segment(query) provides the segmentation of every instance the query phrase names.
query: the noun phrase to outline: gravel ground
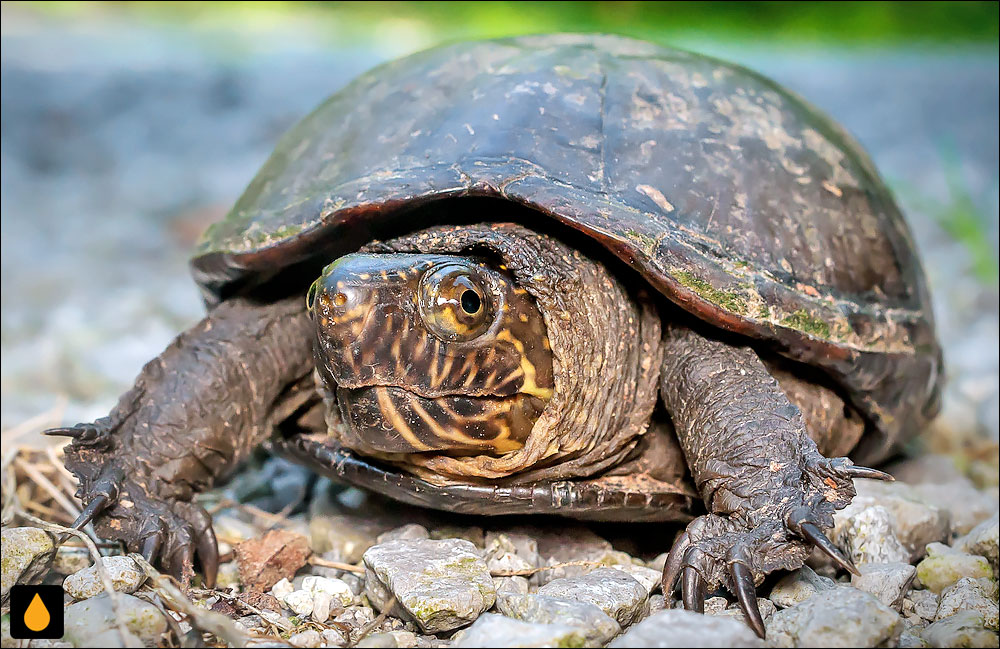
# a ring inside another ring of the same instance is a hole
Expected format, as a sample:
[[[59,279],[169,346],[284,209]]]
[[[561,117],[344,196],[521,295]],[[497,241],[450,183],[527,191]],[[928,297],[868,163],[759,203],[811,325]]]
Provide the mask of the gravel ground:
[[[0,149],[2,202],[2,421],[5,453],[15,443],[37,444],[40,427],[105,415],[144,363],[203,312],[200,298],[185,269],[187,250],[206,224],[223,215],[286,128],[348,79],[388,56],[381,49],[338,49],[275,38],[237,56],[180,32],[134,24],[83,23],[73,27],[13,19],[5,13],[0,60]],[[362,646],[476,646],[483,639],[517,637],[536,646],[599,646],[625,630],[614,646],[695,638],[721,646],[755,642],[730,598],[714,597],[707,606],[712,618],[689,618],[654,588],[666,547],[645,538],[670,538],[674,530],[645,527],[640,533],[560,522],[456,518],[409,510],[354,490],[337,491],[285,462],[270,459],[247,469],[232,484],[208,496],[225,556],[220,593],[193,592],[193,598],[238,621],[234,632],[274,635],[296,646],[342,646],[367,634]],[[842,122],[867,147],[908,214],[934,291],[936,315],[950,378],[943,413],[926,446],[948,452],[998,438],[998,293],[995,279],[984,281],[971,270],[968,248],[946,235],[939,222],[951,202],[946,174],[955,172],[986,221],[981,237],[997,250],[998,80],[995,51],[786,50],[686,42],[689,47],[745,63],[798,92]],[[858,486],[862,497],[839,517],[834,540],[862,566],[862,576],[851,579],[821,561],[760,588],[771,647],[809,644],[997,646],[996,451],[984,458],[926,455],[895,468],[901,484]],[[112,566],[130,630],[146,643],[189,632],[197,616],[164,616],[149,603],[150,583],[139,587],[142,568],[125,561]],[[71,580],[82,599],[67,609],[67,640],[76,645],[95,633],[115,647],[118,631],[99,625],[112,604],[89,573]],[[279,545],[292,558],[275,569],[288,579],[266,583],[239,562],[239,542],[255,542],[272,526],[306,539]],[[50,548],[37,532],[5,527],[3,581],[36,578]],[[581,560],[597,562],[621,574],[588,579],[596,565],[562,567],[516,577],[499,574]],[[91,563],[78,551],[61,550],[54,569],[75,574]],[[309,504],[279,521],[267,516],[299,501]],[[9,542],[30,547],[16,562],[8,563]],[[346,570],[328,567],[331,561],[356,566]],[[308,555],[314,563],[292,565]]]

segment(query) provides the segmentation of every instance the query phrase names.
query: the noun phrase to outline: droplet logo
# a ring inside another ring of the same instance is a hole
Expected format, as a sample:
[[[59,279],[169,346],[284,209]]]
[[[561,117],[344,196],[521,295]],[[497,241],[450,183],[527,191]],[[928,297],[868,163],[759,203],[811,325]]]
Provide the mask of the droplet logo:
[[[60,639],[64,632],[64,589],[58,585],[18,585],[12,587],[9,594],[10,612],[10,633],[12,638],[21,639]]]
[[[43,631],[49,624],[51,620],[51,616],[37,591],[33,597],[26,610],[24,616],[24,623],[27,628],[32,631],[37,632]]]

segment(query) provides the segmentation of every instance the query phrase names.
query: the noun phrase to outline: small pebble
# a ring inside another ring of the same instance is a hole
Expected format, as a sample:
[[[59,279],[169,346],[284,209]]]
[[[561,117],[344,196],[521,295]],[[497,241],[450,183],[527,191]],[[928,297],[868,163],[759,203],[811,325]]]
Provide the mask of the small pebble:
[[[145,580],[145,574],[137,564],[130,558],[126,556],[103,557],[101,561],[116,591],[130,594],[135,592]],[[93,597],[106,591],[95,564],[69,576],[63,581],[63,587],[74,599],[81,600]]]
[[[859,590],[872,594],[884,604],[898,611],[902,608],[903,599],[916,575],[916,569],[907,563],[875,563],[857,565],[860,575],[851,575],[851,585]]]
[[[945,589],[941,594],[939,605],[934,620],[940,620],[950,617],[963,610],[973,611],[981,615],[986,628],[997,631],[999,614],[997,599],[997,582],[989,579],[974,579],[965,577]]]
[[[801,603],[774,613],[766,623],[768,645],[774,647],[823,646],[874,647],[894,637],[903,621],[898,614],[867,593],[848,586],[839,586],[823,590]]]
[[[5,527],[2,531],[2,562],[0,562],[0,585],[2,589],[0,596],[5,601],[11,587],[16,584],[36,583],[43,577],[55,555],[52,537],[46,532],[40,529],[31,527]]]
[[[953,546],[957,550],[987,558],[990,562],[995,575],[1000,567],[998,563],[998,555],[1000,555],[1000,547],[998,547],[998,535],[1000,535],[1000,515],[996,514],[993,517],[979,524],[966,535],[956,540]]]
[[[939,593],[963,577],[980,578],[993,578],[993,572],[988,560],[981,556],[968,554],[939,543],[932,543],[927,546],[927,556],[917,565],[917,575],[922,585],[935,592]]]
[[[647,647],[669,648],[674,647],[763,647],[764,643],[757,637],[749,627],[727,616],[706,616],[684,610],[663,610],[634,625],[607,646],[614,648]]]
[[[107,592],[78,602],[65,608],[64,619],[64,640],[71,642],[75,646],[106,646],[100,643],[119,636],[116,623],[116,617]],[[122,593],[118,595],[119,605],[119,618],[126,628],[135,635],[145,646],[157,646],[161,637],[167,631],[167,621],[155,606],[132,595]],[[97,639],[107,632],[108,638]],[[119,646],[120,639],[114,646]]]
[[[309,629],[295,634],[289,637],[289,642],[292,646],[299,647],[310,648],[319,647],[324,639],[319,632],[313,629]]]
[[[780,608],[788,608],[807,600],[821,591],[835,587],[835,582],[831,579],[819,575],[806,565],[799,569],[781,578],[772,589],[769,595],[770,601]]]
[[[273,596],[280,601],[283,601],[286,596],[292,593],[295,589],[291,582],[287,578],[283,578],[273,585],[270,591]]]
[[[584,647],[586,641],[580,628],[561,624],[546,624],[525,622],[493,613],[485,613],[472,626],[465,630],[462,636],[451,646],[456,648],[467,647]]]
[[[974,611],[960,611],[954,615],[932,623],[922,630],[921,637],[932,647],[950,648],[969,647],[998,647],[998,636],[996,632],[985,628],[985,622],[982,615]]]
[[[615,568],[603,567],[585,575],[558,579],[550,582],[538,589],[537,594],[541,595],[590,603],[596,606],[624,627],[645,614],[648,595],[647,589],[629,574]]]
[[[312,613],[313,607],[313,594],[304,590],[296,590],[284,597],[284,602],[292,612],[293,612],[300,618],[308,616]]]

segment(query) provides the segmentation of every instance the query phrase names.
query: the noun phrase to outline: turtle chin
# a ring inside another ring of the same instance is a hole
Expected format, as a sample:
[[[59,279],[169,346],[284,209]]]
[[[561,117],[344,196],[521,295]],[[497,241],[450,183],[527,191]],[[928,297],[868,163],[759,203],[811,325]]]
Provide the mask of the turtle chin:
[[[499,455],[521,449],[545,403],[538,398],[522,394],[501,397],[457,395],[426,397],[401,387],[377,385],[357,388],[337,387],[337,404],[346,430],[341,442],[356,451],[369,454],[401,454],[435,452],[457,455]]]

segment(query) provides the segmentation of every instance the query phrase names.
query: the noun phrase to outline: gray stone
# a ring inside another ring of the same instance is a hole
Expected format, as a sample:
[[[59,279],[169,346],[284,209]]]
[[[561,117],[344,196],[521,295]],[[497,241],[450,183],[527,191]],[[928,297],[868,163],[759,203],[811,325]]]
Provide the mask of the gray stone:
[[[932,591],[928,590],[911,590],[904,599],[903,606],[903,612],[906,614],[912,614],[926,621],[933,621],[936,617],[938,607],[939,599],[938,595]]]
[[[91,565],[91,556],[88,548],[82,547],[61,546],[57,549],[55,557],[51,566],[52,570],[60,574],[66,575],[70,575],[86,568]]]
[[[145,574],[137,564],[130,558],[126,556],[103,557],[101,561],[116,591],[130,594],[135,592],[145,580]],[[63,582],[63,586],[67,593],[76,599],[81,600],[93,597],[106,591],[95,564],[67,577]]]
[[[537,594],[552,597],[574,600],[594,604],[624,627],[645,613],[648,595],[646,588],[631,576],[623,571],[612,568],[603,567],[585,575],[558,579],[550,582],[538,589]]]
[[[526,577],[520,576],[514,576],[512,577],[494,577],[493,580],[496,592],[501,593],[525,594],[531,591],[530,581]]]
[[[743,624],[747,624],[746,618],[741,606],[737,603],[731,602],[725,597],[714,597],[706,600],[705,610],[705,614],[712,615],[729,616],[739,621]],[[757,606],[763,620],[767,620],[777,609],[774,603],[768,599],[761,598],[757,598]]]
[[[894,518],[886,508],[880,505],[873,505],[849,514],[842,514],[845,510],[837,513],[841,516],[834,528],[832,538],[857,565],[869,563],[905,562],[910,561],[910,552],[898,538],[894,529]]]
[[[65,608],[65,629],[64,640],[71,642],[75,646],[107,646],[100,642],[116,640],[114,646],[121,646],[114,613],[108,593],[103,593],[97,596],[77,602]],[[136,597],[123,593],[118,595],[120,620],[128,631],[132,633],[146,646],[157,646],[161,636],[167,631],[167,621],[155,606]]]
[[[967,577],[959,580],[942,592],[935,619],[940,620],[954,615],[961,610],[970,610],[978,613],[983,617],[984,627],[997,631],[999,614],[997,599],[997,581],[985,579],[972,579]]]
[[[439,540],[412,539],[394,541],[372,547],[364,555],[366,570],[366,595],[379,610],[386,609],[392,596],[397,599],[393,611],[415,621],[425,633],[437,633],[461,627],[473,621],[483,612],[493,606],[495,599],[495,588],[487,567],[478,550],[468,541],[455,539]]]
[[[31,527],[15,527],[2,529],[2,560],[0,560],[0,599],[6,601],[10,588],[16,584],[35,583],[43,577],[54,557],[54,546],[52,538],[48,533],[40,529]]]
[[[596,644],[603,644],[621,632],[621,628],[617,621],[593,604],[574,600],[535,594],[520,594],[500,593],[497,599],[497,608],[504,615],[527,622],[547,624],[564,624],[580,628],[587,641]]]
[[[922,585],[935,592],[939,593],[963,577],[980,578],[993,578],[993,571],[987,559],[981,556],[968,554],[939,543],[933,543],[927,546],[927,556],[917,565],[917,575]]]
[[[411,523],[380,534],[377,538],[376,543],[380,544],[395,540],[418,539],[425,539],[429,538],[429,531],[423,526],[415,523]]]
[[[921,637],[932,647],[950,648],[967,647],[998,647],[998,633],[985,628],[985,622],[982,615],[974,611],[960,611],[954,615],[928,625],[921,633]]]
[[[898,611],[902,608],[903,599],[916,575],[916,568],[906,563],[883,563],[879,564],[863,564],[858,566],[861,576],[851,575],[851,585],[862,591],[872,594],[884,604]]]
[[[835,587],[835,582],[831,579],[817,575],[809,566],[805,566],[781,578],[773,588],[768,599],[780,608],[788,608],[807,600],[819,592]]]
[[[947,509],[940,508],[926,502],[919,492],[911,485],[900,482],[886,482],[874,480],[860,479],[854,481],[858,494],[847,507],[835,513],[835,525],[830,537],[842,547],[847,547],[842,540],[845,526],[867,509],[878,506],[884,509],[889,515],[887,519],[895,537],[909,552],[909,557],[904,562],[916,560],[923,556],[925,546],[929,543],[947,540],[950,527],[950,517]],[[874,518],[884,517],[880,514]]]
[[[849,586],[839,586],[819,592],[801,604],[776,612],[766,623],[768,645],[778,647],[815,646],[840,647],[872,647],[893,639],[902,629],[899,615],[872,596]]]
[[[307,629],[307,630],[291,635],[288,640],[291,645],[295,647],[312,648],[319,647],[323,639],[319,632],[314,629]]]
[[[950,513],[951,519],[951,531],[955,534],[966,534],[980,523],[992,517],[997,512],[997,502],[988,493],[979,490],[965,477],[942,484],[922,484],[914,487],[924,501]]]
[[[895,646],[899,649],[921,649],[929,646],[925,640],[921,637],[919,633],[921,629],[917,627],[911,627],[901,632]]]
[[[488,613],[483,615],[470,627],[464,631],[459,639],[450,646],[455,647],[579,647],[588,646],[581,628],[560,624],[546,624],[526,622],[496,614]]]
[[[622,571],[630,575],[645,587],[647,591],[647,596],[651,595],[654,590],[659,587],[662,577],[662,571],[657,571],[650,568],[632,563],[627,564],[614,564],[608,567]]]
[[[485,536],[485,545],[487,557],[501,550],[513,553],[523,559],[532,567],[539,567],[545,564],[539,553],[537,541],[531,535],[515,532],[506,532],[502,533],[492,532],[487,532]]]
[[[953,545],[954,548],[967,553],[986,557],[990,562],[995,575],[999,569],[998,562],[998,555],[1000,555],[1000,547],[998,547],[998,536],[1000,536],[1000,514],[995,514],[990,518],[980,523],[966,535],[956,540]]]
[[[629,629],[621,636],[607,646],[616,648],[641,647],[662,648],[685,647],[763,647],[764,643],[745,625],[727,616],[705,616],[685,610],[665,610],[654,614]]]

